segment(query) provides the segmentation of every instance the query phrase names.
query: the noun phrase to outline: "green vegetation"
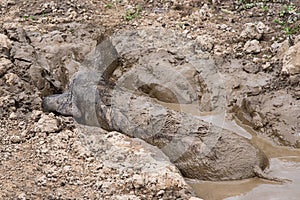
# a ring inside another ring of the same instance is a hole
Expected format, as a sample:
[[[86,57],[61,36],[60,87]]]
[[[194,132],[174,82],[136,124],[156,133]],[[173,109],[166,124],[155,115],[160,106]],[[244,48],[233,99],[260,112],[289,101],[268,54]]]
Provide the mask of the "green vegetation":
[[[267,5],[263,4],[262,6],[261,4],[261,9],[265,12],[269,11],[269,7]]]
[[[283,30],[287,35],[291,35],[295,34],[299,32],[299,24],[298,26],[292,27],[284,27]]]
[[[32,15],[28,15],[30,16],[26,15],[23,17],[25,20],[29,20],[30,18],[30,20],[35,21],[36,19],[36,17]]]
[[[110,4],[106,4],[105,7],[106,8],[111,9],[113,6],[113,4],[109,3]]]
[[[31,15],[30,18],[32,20],[36,20],[36,17]]]
[[[134,19],[139,16],[142,11],[142,7],[139,5],[138,5],[132,9],[126,11],[125,18],[125,19],[129,21],[133,19]]]
[[[300,31],[299,18],[300,16],[299,7],[292,3],[293,2],[287,3],[279,3],[276,5],[277,11],[277,13],[272,12],[272,5],[273,1],[269,0],[259,0],[255,1],[249,0],[236,0],[235,3],[237,9],[244,10],[253,9],[253,7],[255,12],[257,12],[259,8],[263,12],[269,16],[274,16],[274,23],[278,24],[280,27],[281,31],[287,35],[291,35],[296,34]]]
[[[298,10],[296,6],[292,3],[288,5],[283,5],[282,9],[279,11],[278,15],[279,17],[274,20],[275,23],[280,25],[283,32],[287,35],[291,35],[295,34],[299,32],[299,22],[298,18],[300,14],[297,10]]]
[[[280,11],[279,16],[282,17],[283,17],[290,14],[290,15],[292,14],[296,14],[296,7],[292,4],[288,5],[284,5],[282,10]]]
[[[238,5],[238,7],[244,10],[250,9],[256,7],[260,6],[264,11],[267,11],[268,10],[268,6],[264,5],[264,2],[266,1],[260,1],[254,2],[247,0],[238,0],[237,2],[236,0],[236,5]]]

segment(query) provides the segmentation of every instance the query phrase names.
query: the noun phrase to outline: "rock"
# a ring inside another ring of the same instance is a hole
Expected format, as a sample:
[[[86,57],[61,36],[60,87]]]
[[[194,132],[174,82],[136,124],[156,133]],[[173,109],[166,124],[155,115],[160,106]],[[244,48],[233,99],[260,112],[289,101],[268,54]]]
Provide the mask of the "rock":
[[[31,119],[35,120],[33,121],[38,121],[40,118],[43,112],[39,110],[33,110],[31,114]]]
[[[10,140],[12,143],[17,144],[15,143],[20,143],[21,141],[21,140],[20,136],[16,135],[15,135],[11,137]]]
[[[7,34],[10,40],[15,41],[22,42],[26,43],[26,33],[24,29],[19,27],[20,28],[16,28],[16,24],[10,24],[6,26]]]
[[[5,81],[6,79],[6,84],[10,86],[16,85],[20,85],[22,83],[20,79],[16,74],[12,73],[7,73],[4,77]]]
[[[266,63],[262,65],[262,69],[265,70],[270,69],[271,65],[271,63],[270,62],[266,62]]]
[[[195,197],[190,197],[189,200],[203,200],[203,199]]]
[[[42,176],[37,177],[35,181],[38,186],[45,186],[47,183],[47,177],[44,175]]]
[[[136,174],[134,176],[133,174],[132,180],[133,182],[133,186],[136,188],[140,188],[144,186],[144,180],[142,176],[137,174]]]
[[[262,34],[265,33],[268,28],[263,22],[258,22],[256,25],[256,29],[258,33]]]
[[[15,5],[16,4],[15,0],[8,0],[7,3],[7,5]]]
[[[156,195],[158,196],[162,196],[165,192],[164,190],[160,190]]]
[[[47,74],[47,71],[43,68],[39,66],[35,65],[31,65],[31,66],[28,71],[29,71],[30,76],[33,81],[34,85],[38,88],[41,93],[41,96],[45,96],[53,92],[53,85],[57,87],[58,89],[60,86],[60,85],[57,81],[49,79],[51,80],[46,80],[48,79],[47,75],[45,76],[47,77],[43,77],[43,73],[44,74]]]
[[[252,120],[253,120],[255,130],[256,129],[258,129],[263,127],[263,120],[259,113],[255,112],[253,112]]]
[[[197,36],[196,41],[195,39],[196,43],[196,44],[199,49],[203,51],[207,51],[209,52],[213,50],[214,44],[214,38],[208,35],[199,35],[201,36]]]
[[[27,44],[21,44],[23,45],[17,44],[15,44],[12,49],[11,52],[11,56],[15,59],[19,60],[20,61],[31,63],[35,60],[35,56],[34,53],[35,51],[33,47]]]
[[[225,24],[220,24],[222,25],[217,25],[218,28],[224,31],[229,30],[231,29]]]
[[[284,41],[280,43],[276,43],[278,44],[273,46],[276,47],[277,52],[276,57],[279,59],[283,59],[284,56],[288,50],[289,50],[290,46],[288,39],[284,40]]]
[[[168,157],[163,154],[163,152],[156,147],[136,138],[130,138],[118,132],[107,132],[101,128],[81,125],[78,125],[74,131],[81,137],[82,144],[77,143],[77,148],[73,150],[80,148],[85,148],[90,151],[96,156],[95,167],[110,177],[115,175],[114,174],[115,169],[120,172],[116,174],[121,187],[125,186],[140,197],[140,196],[145,187],[148,194],[153,192],[153,197],[162,190],[168,192],[170,188],[179,188],[185,191],[184,199],[190,197],[191,188],[185,183],[184,179],[180,174],[177,168],[170,161]],[[107,187],[107,191],[111,191],[113,183],[108,180],[95,183],[99,188]],[[122,157],[122,160],[117,158]]]
[[[293,94],[293,97],[299,100],[300,98],[300,87],[296,88],[295,87],[295,91],[294,89],[292,96]]]
[[[242,31],[240,36],[244,38],[254,40],[252,39],[260,40],[262,38],[264,31],[265,33],[266,28],[265,24],[261,23],[263,22],[259,22],[257,23],[246,23],[243,28],[243,31]]]
[[[24,193],[20,193],[17,198],[19,200],[26,200],[26,194]]]
[[[141,198],[140,197],[135,195],[129,195],[131,194],[127,195],[114,195],[113,194],[112,199],[119,200],[140,200]]]
[[[254,74],[258,72],[259,72],[259,66],[252,63],[247,63],[243,66],[243,70],[247,72],[248,73],[254,73]]]
[[[296,84],[300,83],[300,75],[299,74],[297,75],[291,75],[289,78],[289,80],[292,85],[296,85]]]
[[[261,48],[260,44],[258,40],[250,40],[252,41],[247,41],[245,45],[244,46],[244,51],[247,53],[259,53],[261,52]]]
[[[10,54],[10,51],[12,47],[11,44],[11,42],[7,36],[3,34],[0,34],[0,57],[4,57],[9,58]]]
[[[12,62],[8,59],[4,58],[0,58],[0,77],[1,77],[6,74],[9,69],[13,67],[13,66]]]
[[[207,4],[204,4],[200,9],[198,13],[197,13],[199,16],[201,20],[206,20],[210,18],[211,16],[212,18],[213,13],[212,15],[212,11]]]
[[[80,141],[76,141],[75,143],[74,141],[73,147],[74,151],[78,157],[78,158],[85,159],[83,158],[88,158],[91,154],[91,152],[85,148],[83,146]]]
[[[61,90],[65,90],[69,81],[73,75],[73,74],[77,72],[80,67],[80,62],[84,62],[84,56],[88,54],[95,46],[95,41],[90,38],[88,38],[83,30],[79,30],[77,34],[81,34],[80,38],[75,38],[70,34],[58,31],[53,31],[43,35],[37,32],[30,32],[26,33],[30,39],[31,45],[35,47],[36,54],[36,58],[33,58],[37,61],[32,65],[30,66],[29,70],[31,78],[33,79],[36,86],[41,90],[42,96],[45,96],[51,93]],[[77,27],[71,27],[75,29]]]
[[[270,48],[271,52],[276,53],[277,53],[279,49],[281,46],[281,44],[276,41],[277,42],[274,42],[271,46],[271,50]]]
[[[283,58],[283,62],[282,73],[285,74],[292,75],[299,74],[300,72],[300,42],[299,42],[292,46],[284,53]]]
[[[17,116],[15,112],[13,112],[9,115],[9,119],[13,119],[12,120],[17,118]]]
[[[39,132],[51,133],[55,132],[59,130],[59,124],[57,120],[53,114],[48,114],[50,115],[44,114],[42,114],[42,115],[38,122],[37,121],[37,126],[35,127],[35,131],[37,132],[41,131]]]

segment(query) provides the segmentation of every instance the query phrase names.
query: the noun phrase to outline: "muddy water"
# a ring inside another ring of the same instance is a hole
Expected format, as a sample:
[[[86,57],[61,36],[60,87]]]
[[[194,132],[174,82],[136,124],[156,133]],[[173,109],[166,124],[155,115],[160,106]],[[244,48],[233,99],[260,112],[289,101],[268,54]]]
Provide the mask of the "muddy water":
[[[256,132],[249,127],[244,125],[237,120],[234,121],[226,120],[225,114],[221,113],[201,113],[196,105],[191,104],[187,105],[183,105],[157,102],[171,109],[178,111],[189,113],[195,115],[204,120],[214,124],[233,131],[240,135],[252,140],[252,142],[264,151],[270,159],[270,167],[266,171],[266,173],[274,177],[282,178],[292,180],[289,182],[282,184],[258,178],[254,178],[237,181],[225,181],[219,182],[203,181],[187,179],[187,181],[195,191],[196,195],[206,200],[217,200],[221,199],[232,200],[254,200],[252,199],[261,200],[269,199],[288,200],[300,200],[300,149],[293,149],[288,147],[276,146],[265,138],[258,136]]]

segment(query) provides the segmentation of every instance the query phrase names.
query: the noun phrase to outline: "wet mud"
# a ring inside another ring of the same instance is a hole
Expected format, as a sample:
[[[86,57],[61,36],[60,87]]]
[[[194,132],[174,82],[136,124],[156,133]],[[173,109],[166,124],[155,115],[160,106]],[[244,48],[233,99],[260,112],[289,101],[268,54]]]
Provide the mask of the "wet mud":
[[[77,73],[70,85],[69,89],[66,93],[45,98],[43,103],[44,111],[53,111],[65,115],[72,115],[81,124],[99,126],[107,130],[115,130],[132,137],[139,138],[161,149],[178,168],[185,177],[207,180],[232,180],[255,177],[254,167],[259,166],[263,171],[268,164],[268,160],[264,153],[247,139],[219,126],[212,124],[197,116],[172,110],[153,102],[153,98],[170,102],[171,96],[180,102],[189,103],[199,100],[199,106],[205,104],[202,97],[206,97],[201,90],[206,87],[200,81],[199,72],[187,61],[180,65],[180,71],[174,68],[174,64],[169,60],[175,60],[177,53],[171,53],[166,50],[156,49],[147,50],[147,54],[139,55],[138,61],[133,64],[132,70],[125,74],[114,83],[109,82],[111,76],[118,66],[114,59],[117,55],[116,49],[107,41],[103,41],[97,48],[92,60],[88,60],[82,70]],[[213,105],[209,97],[211,108],[217,110],[218,106]],[[147,95],[137,95],[138,90]],[[165,88],[171,88],[172,93]],[[197,65],[198,69],[204,65]],[[170,76],[170,72],[175,73]]]
[[[285,146],[279,146],[275,144],[266,137],[261,136],[249,126],[244,124],[236,118],[234,121],[225,120],[219,116],[211,116],[207,115],[203,117],[214,123],[219,124],[224,123],[223,127],[239,133],[245,137],[250,137],[252,142],[265,152],[270,160],[269,166],[265,171],[265,173],[272,177],[283,179],[288,181],[282,183],[274,181],[271,181],[260,178],[254,178],[236,181],[223,181],[219,182],[201,181],[187,179],[187,181],[193,188],[196,194],[203,199],[212,200],[226,199],[226,200],[271,199],[275,198],[282,199],[291,199],[296,200],[300,194],[298,190],[300,183],[300,150]]]
[[[247,179],[239,181],[211,182],[204,181],[186,180],[193,188],[196,194],[200,197],[204,199],[211,200],[219,200],[223,199],[230,200],[236,200],[265,199],[290,199],[297,200],[300,194],[298,189],[300,182],[300,162],[299,156],[286,156],[288,157],[270,158],[270,167],[267,173],[273,176],[288,179],[292,181],[283,184],[258,178]]]
[[[230,121],[225,113],[200,112],[197,104],[182,104],[166,103],[159,101],[156,102],[170,108],[182,112],[190,113],[197,116],[202,119],[217,126],[220,126],[236,133],[244,137],[249,139],[265,153],[271,161],[265,173],[269,176],[287,181],[283,182],[272,181],[257,177],[248,179],[232,181],[201,181],[194,179],[185,179],[191,185],[197,195],[202,198],[208,200],[220,200],[224,199],[229,200],[274,199],[274,198],[283,199],[291,199],[296,200],[300,194],[298,191],[300,184],[300,149],[293,148],[288,146],[279,146],[267,137],[261,135],[251,127],[245,124],[236,117]]]
[[[105,61],[103,55],[107,55],[107,51],[101,54],[101,45],[97,47],[100,53],[91,56],[98,59],[88,60],[85,66],[96,66],[96,69],[82,68],[73,78],[67,93],[46,99],[43,104],[46,111],[53,111],[66,115],[71,115],[78,119],[80,123],[99,126],[108,130],[117,130],[131,137],[138,137],[160,148],[176,165],[186,177],[207,180],[228,180],[249,178],[255,176],[253,169],[257,164],[263,169],[268,166],[268,157],[272,162],[278,158],[288,158],[299,155],[298,150],[289,148],[298,146],[299,113],[298,109],[299,99],[294,95],[295,87],[288,91],[282,88],[280,84],[275,81],[274,75],[266,74],[262,72],[249,73],[245,68],[245,63],[240,60],[227,60],[211,58],[205,51],[198,51],[193,42],[186,40],[177,40],[171,37],[166,38],[169,33],[164,34],[160,31],[143,30],[141,31],[130,31],[114,35],[112,41],[121,58],[118,62],[114,62],[114,53],[110,54]],[[221,189],[218,197],[212,197],[206,196],[202,189],[217,184],[230,187],[240,182],[200,182],[192,184],[198,194],[205,199],[223,198],[242,194],[265,183],[270,184],[279,184],[255,178],[242,181],[245,186],[229,194],[224,194]],[[199,152],[203,152],[203,146],[212,145],[204,142],[206,136],[214,141],[214,155],[208,154],[206,158],[194,156]],[[192,133],[198,134],[197,139],[191,137],[185,133],[195,129]],[[199,129],[199,124],[207,129],[203,134]],[[212,133],[216,133],[220,137],[216,138]],[[272,170],[274,166],[270,165],[268,170]],[[153,39],[147,35],[156,35]],[[274,175],[267,170],[268,175]],[[291,103],[285,105],[286,100]],[[165,41],[160,44],[156,41]]]

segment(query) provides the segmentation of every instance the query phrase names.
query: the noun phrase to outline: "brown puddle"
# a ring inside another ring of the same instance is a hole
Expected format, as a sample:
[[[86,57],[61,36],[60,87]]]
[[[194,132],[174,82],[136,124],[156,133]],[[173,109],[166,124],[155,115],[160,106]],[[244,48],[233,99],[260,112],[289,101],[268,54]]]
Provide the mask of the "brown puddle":
[[[206,200],[220,200],[224,199],[229,200],[275,200],[300,200],[300,149],[293,149],[288,147],[278,146],[274,146],[274,144],[266,138],[257,135],[253,129],[243,124],[237,120],[235,121],[226,120],[224,114],[216,113],[201,113],[196,105],[191,104],[187,105],[166,103],[156,101],[160,104],[171,109],[195,115],[204,120],[235,132],[240,135],[252,140],[253,143],[263,150],[270,159],[270,167],[265,171],[270,175],[279,178],[284,178],[292,181],[284,184],[280,184],[262,179],[258,178],[254,178],[236,181],[222,181],[218,182],[208,181],[202,181],[190,179],[186,179],[187,183],[190,184],[197,196]]]

